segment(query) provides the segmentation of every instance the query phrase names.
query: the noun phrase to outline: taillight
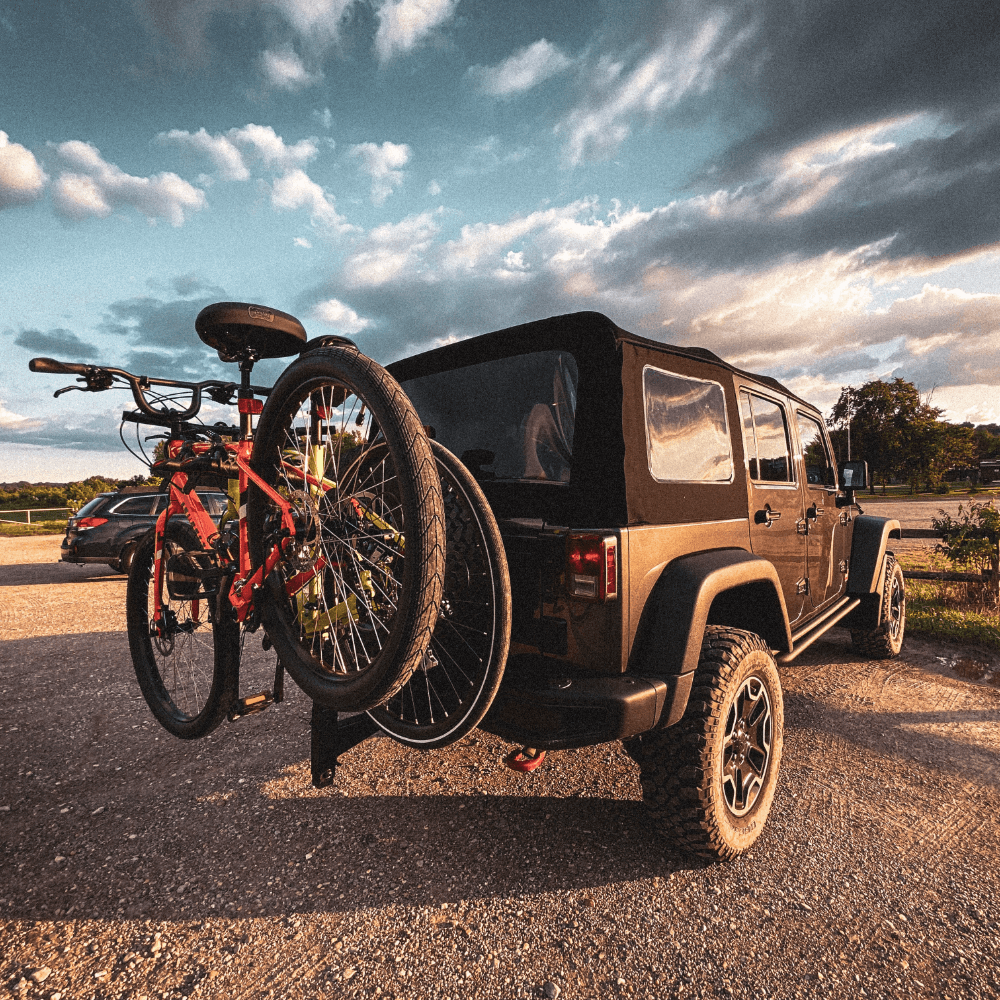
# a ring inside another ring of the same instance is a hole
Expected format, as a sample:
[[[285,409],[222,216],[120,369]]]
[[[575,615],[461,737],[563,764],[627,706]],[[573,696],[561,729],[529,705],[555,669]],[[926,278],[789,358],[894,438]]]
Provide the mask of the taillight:
[[[616,598],[618,593],[617,540],[616,536],[603,536],[595,534],[569,535],[566,545],[566,581],[568,593],[572,596],[598,601],[604,601]]]
[[[77,529],[84,529],[97,527],[106,523],[107,523],[108,519],[99,517],[86,517],[79,519],[76,524]]]

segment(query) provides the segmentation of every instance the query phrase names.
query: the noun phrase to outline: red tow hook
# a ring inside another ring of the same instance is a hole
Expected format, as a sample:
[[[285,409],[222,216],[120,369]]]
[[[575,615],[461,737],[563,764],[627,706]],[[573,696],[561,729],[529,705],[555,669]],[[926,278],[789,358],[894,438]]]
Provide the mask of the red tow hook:
[[[532,771],[540,765],[545,757],[545,751],[529,747],[524,747],[520,750],[513,751],[504,758],[503,763],[512,770],[523,773]]]

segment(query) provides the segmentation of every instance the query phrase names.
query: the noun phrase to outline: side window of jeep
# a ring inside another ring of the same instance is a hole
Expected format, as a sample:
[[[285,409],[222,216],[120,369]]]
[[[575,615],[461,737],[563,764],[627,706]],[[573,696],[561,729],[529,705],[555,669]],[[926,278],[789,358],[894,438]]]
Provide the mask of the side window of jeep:
[[[816,418],[797,410],[797,421],[806,472],[807,483],[811,486],[836,487],[836,471],[832,461],[822,426]]]
[[[749,473],[752,479],[761,482],[789,483],[794,481],[787,421],[784,408],[773,400],[742,390],[740,394],[740,406]]]
[[[651,475],[659,482],[684,482],[729,483],[733,480],[734,468],[724,391],[718,382],[692,378],[647,366],[643,371],[643,386],[648,464]]]

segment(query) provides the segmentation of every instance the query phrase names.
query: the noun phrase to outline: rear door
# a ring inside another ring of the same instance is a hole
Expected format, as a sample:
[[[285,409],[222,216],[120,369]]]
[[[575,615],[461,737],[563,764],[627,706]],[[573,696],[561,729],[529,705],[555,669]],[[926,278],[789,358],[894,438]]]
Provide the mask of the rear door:
[[[788,409],[784,400],[741,386],[740,406],[747,470],[751,550],[774,564],[780,580],[790,623],[794,624],[808,612],[807,541],[802,488],[796,477],[797,468],[793,458]]]
[[[801,458],[800,474],[804,477],[804,501],[807,530],[807,573],[811,608],[818,609],[832,601],[844,591],[846,576],[842,538],[846,531],[841,523],[841,511],[836,507],[837,477],[827,433],[821,420],[814,414],[797,408],[796,419]]]

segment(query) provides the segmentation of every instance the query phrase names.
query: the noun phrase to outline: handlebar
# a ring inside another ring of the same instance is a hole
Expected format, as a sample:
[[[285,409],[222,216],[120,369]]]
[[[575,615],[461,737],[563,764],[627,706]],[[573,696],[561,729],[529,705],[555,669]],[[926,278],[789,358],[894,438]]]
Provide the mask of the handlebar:
[[[152,420],[135,422],[148,422],[170,427],[174,423],[187,421],[200,411],[202,392],[206,392],[215,402],[223,404],[231,403],[239,387],[237,383],[214,380],[195,382],[153,378],[144,375],[138,376],[121,369],[60,361],[49,358],[35,358],[28,362],[31,372],[69,374],[77,374],[85,385],[66,387],[55,392],[56,397],[73,389],[96,392],[112,388],[115,381],[126,382],[141,413]],[[156,409],[145,399],[145,392],[155,385],[191,391],[191,399],[187,408],[180,410]],[[254,395],[267,396],[270,392],[269,387],[249,386]]]
[[[198,434],[214,433],[227,436],[238,437],[240,433],[240,427],[226,425],[220,422],[213,425],[191,424],[182,421],[178,422],[169,417],[157,415],[152,416],[127,410],[122,412],[122,421],[157,426],[173,429],[177,427],[181,433]]]

